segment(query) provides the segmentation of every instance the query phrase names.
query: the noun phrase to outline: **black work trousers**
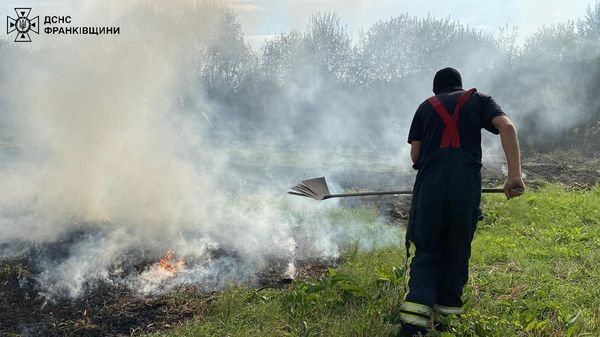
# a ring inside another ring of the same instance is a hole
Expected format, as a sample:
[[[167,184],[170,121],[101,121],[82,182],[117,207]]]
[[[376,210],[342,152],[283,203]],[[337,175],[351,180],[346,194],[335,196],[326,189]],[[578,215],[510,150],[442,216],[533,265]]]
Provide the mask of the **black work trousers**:
[[[407,255],[406,288],[405,300],[401,306],[401,322],[427,329],[432,313],[445,315],[462,313],[462,292],[468,278],[468,267],[471,251],[471,244],[478,219],[481,196],[481,181],[480,168],[473,165],[462,164],[460,160],[446,160],[444,165],[437,164],[419,172],[416,179],[406,239]]]

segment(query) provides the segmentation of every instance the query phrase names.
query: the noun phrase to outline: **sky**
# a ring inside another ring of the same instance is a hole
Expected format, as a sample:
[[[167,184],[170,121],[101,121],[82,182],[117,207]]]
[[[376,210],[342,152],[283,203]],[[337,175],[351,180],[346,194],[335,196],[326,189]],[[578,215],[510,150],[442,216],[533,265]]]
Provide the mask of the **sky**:
[[[429,15],[441,18],[449,17],[471,27],[484,30],[495,35],[501,26],[517,27],[521,41],[532,34],[541,26],[578,19],[585,16],[588,6],[593,5],[595,0],[495,0],[491,1],[469,0],[439,1],[427,0],[412,1],[402,0],[231,0],[232,5],[237,9],[242,26],[249,40],[254,42],[263,40],[269,36],[294,29],[304,30],[312,13],[328,11],[336,12],[347,26],[353,37],[357,37],[360,32],[379,20],[385,20],[404,13],[420,17]]]
[[[449,17],[471,27],[480,29],[495,34],[501,26],[517,27],[521,42],[525,37],[534,33],[540,26],[577,19],[585,16],[588,6],[593,5],[595,0],[494,0],[490,1],[470,0],[438,1],[428,0],[411,1],[403,0],[220,0],[225,3],[230,3],[238,12],[240,22],[249,42],[255,44],[275,35],[293,29],[304,30],[311,15],[318,12],[334,12],[339,15],[353,37],[358,37],[360,32],[379,20],[385,20],[404,13],[420,17],[429,15],[441,18]],[[0,15],[14,15],[13,7],[30,7],[34,9],[32,13],[67,15],[74,12],[79,13],[86,12],[85,16],[109,20],[119,16],[119,10],[126,11],[129,6],[120,4],[129,3],[160,2],[158,0],[103,1],[83,0],[4,0],[0,4]],[[177,0],[190,2],[194,0]],[[163,4],[169,2],[160,0]]]
[[[132,249],[150,249],[159,257],[169,247],[193,261],[211,261],[211,249],[225,247],[224,260],[216,260],[214,267],[200,264],[183,278],[228,280],[231,272],[238,278],[248,281],[247,272],[273,256],[291,260],[315,256],[337,256],[338,242],[356,244],[356,238],[374,238],[366,246],[377,246],[400,235],[390,226],[375,227],[343,220],[343,231],[327,221],[328,208],[337,204],[290,203],[280,199],[290,185],[317,170],[329,177],[340,170],[361,168],[359,164],[410,170],[408,147],[404,141],[409,119],[420,100],[430,94],[430,79],[412,80],[410,88],[396,97],[384,92],[378,110],[368,114],[369,121],[356,117],[347,120],[349,103],[356,103],[355,111],[362,112],[370,101],[348,96],[354,92],[330,84],[315,71],[295,76],[278,91],[270,87],[258,100],[268,109],[259,116],[278,132],[257,132],[266,145],[285,137],[290,144],[298,128],[310,126],[313,135],[297,160],[296,172],[286,164],[295,153],[278,153],[283,150],[264,145],[235,148],[237,143],[246,144],[237,131],[237,119],[216,130],[228,132],[230,142],[209,142],[212,124],[203,118],[229,110],[216,99],[207,99],[194,67],[201,58],[196,37],[212,22],[199,15],[181,25],[175,23],[178,11],[159,17],[134,9],[137,4],[158,3],[162,14],[176,3],[196,1],[192,0],[0,0],[0,14],[15,17],[13,7],[31,7],[34,16],[72,16],[73,26],[110,26],[113,21],[122,17],[123,29],[118,37],[48,40],[48,44],[31,43],[31,52],[15,49],[15,57],[3,58],[2,86],[28,89],[3,92],[11,135],[16,133],[20,152],[0,168],[3,186],[0,195],[0,243],[27,240],[48,242],[69,231],[86,234],[73,236],[73,246],[64,247],[73,255],[63,261],[49,261],[43,273],[48,289],[67,286],[70,296],[80,294],[87,280],[106,277]],[[303,31],[311,15],[321,11],[337,12],[353,36],[377,21],[406,13],[416,16],[449,17],[469,26],[493,32],[503,25],[518,26],[524,36],[533,33],[539,26],[583,17],[590,0],[498,1],[456,0],[439,5],[429,0],[225,0],[237,9],[244,33],[255,41],[296,28]],[[571,112],[565,115],[573,120],[572,98],[561,88],[571,83],[540,89],[547,102],[520,111]],[[368,142],[370,124],[387,126],[376,134],[390,146],[376,153]],[[341,152],[333,140],[343,135],[354,148]],[[248,255],[247,263],[226,260]],[[88,235],[85,231],[85,222],[95,229]],[[260,103],[247,111],[259,111]],[[323,169],[326,158],[332,167]]]

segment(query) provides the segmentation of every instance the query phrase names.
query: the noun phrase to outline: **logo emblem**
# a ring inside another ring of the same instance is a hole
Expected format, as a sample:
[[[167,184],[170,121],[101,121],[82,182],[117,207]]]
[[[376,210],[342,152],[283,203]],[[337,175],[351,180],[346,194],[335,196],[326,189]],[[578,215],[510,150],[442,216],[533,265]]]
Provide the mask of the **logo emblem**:
[[[39,15],[31,19],[28,18],[32,8],[15,8],[15,12],[17,13],[17,18],[15,19],[7,15],[7,34],[10,34],[15,31],[17,32],[14,42],[32,42],[29,34],[30,30],[39,35]]]

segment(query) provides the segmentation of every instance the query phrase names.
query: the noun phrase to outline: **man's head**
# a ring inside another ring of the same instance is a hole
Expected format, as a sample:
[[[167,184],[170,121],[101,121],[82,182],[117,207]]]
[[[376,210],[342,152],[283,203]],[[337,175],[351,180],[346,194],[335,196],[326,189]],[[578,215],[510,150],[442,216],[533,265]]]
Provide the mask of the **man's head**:
[[[433,91],[436,95],[440,93],[445,90],[452,89],[462,89],[462,79],[460,74],[455,68],[448,67],[438,71],[435,75],[433,83]]]

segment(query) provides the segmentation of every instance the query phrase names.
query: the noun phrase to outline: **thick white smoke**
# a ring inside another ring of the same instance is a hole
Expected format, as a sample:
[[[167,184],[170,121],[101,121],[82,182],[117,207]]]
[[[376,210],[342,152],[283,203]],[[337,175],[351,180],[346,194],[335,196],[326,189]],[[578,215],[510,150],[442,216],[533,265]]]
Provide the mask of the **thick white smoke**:
[[[21,253],[11,249],[16,243],[41,250],[36,277],[49,295],[79,296],[92,280],[122,283],[149,295],[163,288],[165,279],[148,271],[137,273],[127,269],[128,264],[157,260],[169,247],[186,258],[187,264],[172,283],[194,282],[218,288],[229,280],[250,281],[272,258],[294,263],[297,258],[336,257],[339,244],[364,235],[359,224],[349,223],[344,235],[328,221],[325,212],[328,205],[295,199],[293,204],[286,199],[284,183],[276,182],[249,193],[238,188],[258,176],[249,170],[231,170],[231,149],[227,143],[216,146],[209,139],[212,117],[218,112],[208,101],[198,78],[198,69],[208,66],[204,57],[217,41],[223,10],[218,6],[193,1],[154,7],[145,3],[125,7],[119,2],[118,7],[131,9],[114,21],[103,23],[122,27],[119,36],[81,36],[40,39],[32,48],[11,48],[5,60],[3,86],[26,89],[5,91],[5,126],[14,137],[14,153],[4,158],[0,170],[0,241],[3,256]],[[46,245],[57,242],[65,251],[60,257],[53,256]],[[382,228],[371,231],[373,239],[398,230]],[[234,130],[223,138],[241,142]]]
[[[319,175],[336,176],[359,188],[405,188],[410,182],[406,137],[414,109],[431,94],[431,79],[436,69],[453,65],[462,72],[464,85],[494,95],[512,118],[533,129],[523,133],[531,140],[546,135],[543,131],[568,128],[587,118],[588,111],[597,111],[597,100],[588,110],[575,103],[590,95],[584,90],[573,96],[571,88],[596,82],[588,78],[597,73],[598,59],[575,48],[571,57],[562,44],[576,34],[581,45],[597,53],[596,30],[589,28],[582,34],[560,26],[542,31],[521,48],[513,39],[497,39],[447,19],[416,18],[407,14],[376,23],[353,42],[341,19],[331,13],[313,16],[305,32],[288,32],[274,38],[255,54],[244,45],[242,31],[232,11],[211,1],[106,1],[65,2],[62,10],[46,8],[48,15],[72,15],[74,25],[120,26],[122,34],[111,36],[37,36],[30,45],[0,44],[0,258],[28,253],[35,277],[48,295],[79,296],[97,280],[127,286],[148,295],[188,281],[216,289],[229,281],[253,281],[266,265],[280,264],[291,273],[297,259],[333,258],[343,244],[358,242],[364,247],[401,244],[400,229],[378,224],[368,226],[355,219],[331,219],[332,201],[318,203],[283,194],[298,180]],[[157,261],[170,248],[187,261],[176,277],[144,266]],[[497,138],[486,138],[486,160],[501,155]],[[568,60],[540,59],[540,54],[563,55]],[[568,65],[582,57],[587,62],[578,68]]]

